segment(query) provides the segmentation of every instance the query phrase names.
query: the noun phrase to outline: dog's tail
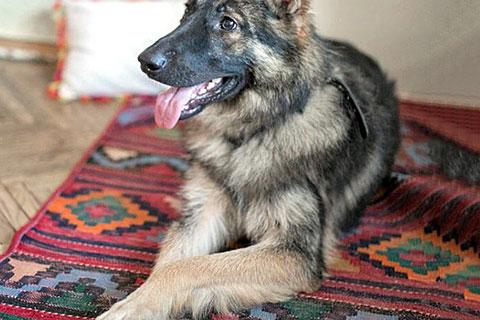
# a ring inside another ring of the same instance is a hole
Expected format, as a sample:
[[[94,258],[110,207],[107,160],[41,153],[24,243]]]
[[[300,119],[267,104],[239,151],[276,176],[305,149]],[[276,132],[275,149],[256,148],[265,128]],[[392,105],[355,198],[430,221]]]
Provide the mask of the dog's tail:
[[[428,148],[431,159],[438,165],[440,170],[448,177],[452,179],[460,179],[471,185],[480,185],[480,153],[464,148],[457,144],[443,139],[439,137],[436,137],[429,142]]]

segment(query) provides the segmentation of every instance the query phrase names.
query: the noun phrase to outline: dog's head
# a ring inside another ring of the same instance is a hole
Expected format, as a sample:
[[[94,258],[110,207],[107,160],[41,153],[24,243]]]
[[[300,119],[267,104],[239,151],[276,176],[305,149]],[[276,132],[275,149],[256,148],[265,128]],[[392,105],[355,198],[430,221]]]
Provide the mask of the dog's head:
[[[278,74],[287,67],[291,68],[290,62],[294,61],[305,36],[304,19],[308,10],[308,0],[188,0],[185,13],[178,28],[146,49],[139,57],[142,69],[150,78],[173,87],[158,96],[157,103],[156,120],[159,125],[168,128],[174,127],[179,120],[190,118],[200,113],[210,104],[236,98],[248,86],[254,83],[268,86],[269,81],[278,80]]]

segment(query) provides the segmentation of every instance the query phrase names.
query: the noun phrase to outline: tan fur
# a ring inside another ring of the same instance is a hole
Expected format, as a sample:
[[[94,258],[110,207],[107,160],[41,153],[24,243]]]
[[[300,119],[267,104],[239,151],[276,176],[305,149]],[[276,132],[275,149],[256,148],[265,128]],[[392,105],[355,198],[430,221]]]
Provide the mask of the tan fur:
[[[282,59],[277,58],[275,53],[272,49],[267,46],[262,44],[255,41],[250,42],[252,43],[246,43],[247,46],[252,48],[254,56],[260,61],[263,61],[258,67],[263,71],[260,73],[265,79],[278,78],[288,78],[290,75],[290,69],[287,67]]]
[[[190,181],[184,188],[182,193],[185,201],[189,206],[200,207],[200,213],[192,217],[191,228],[185,229],[179,227],[178,221],[172,225],[162,245],[162,249],[157,262],[156,269],[166,264],[180,260],[184,258],[205,255],[215,252],[224,247],[231,239],[235,239],[238,232],[236,218],[232,213],[230,200],[199,167],[193,167],[189,170],[187,179]]]
[[[277,242],[288,234],[290,225],[304,225],[318,221],[317,209],[314,205],[316,202],[309,190],[297,188],[293,188],[278,195],[278,198],[269,203],[262,201],[252,203],[245,215],[245,228],[247,236],[255,240],[270,239]]]
[[[280,15],[293,14],[301,14],[307,11],[308,11],[310,2],[309,0],[268,0],[268,1],[272,7],[273,8],[278,12],[276,13]]]
[[[312,291],[319,281],[304,271],[306,261],[299,255],[285,252],[276,252],[273,245],[266,242],[261,244],[230,252],[200,257],[194,257],[163,265],[155,270],[153,274],[143,286],[125,300],[115,305],[110,312],[98,318],[99,320],[112,319],[113,314],[116,320],[129,319],[137,319],[136,315],[141,314],[144,320],[157,320],[170,319],[170,315],[186,311],[190,312],[197,318],[203,316],[210,308],[223,312],[246,307],[267,301],[274,302],[281,301],[299,291]],[[153,309],[152,305],[159,306]],[[184,310],[187,305],[189,310]]]

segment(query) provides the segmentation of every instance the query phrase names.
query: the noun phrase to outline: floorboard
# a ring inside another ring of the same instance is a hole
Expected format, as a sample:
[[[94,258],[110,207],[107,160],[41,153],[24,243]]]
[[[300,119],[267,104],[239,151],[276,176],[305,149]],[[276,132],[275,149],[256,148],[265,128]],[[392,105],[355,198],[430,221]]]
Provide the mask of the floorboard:
[[[97,137],[118,108],[118,104],[102,104],[62,103],[48,99],[45,94],[47,86],[55,67],[52,63],[17,62],[0,60],[0,253],[7,249],[14,233],[33,217],[41,205],[66,177],[91,143]]]

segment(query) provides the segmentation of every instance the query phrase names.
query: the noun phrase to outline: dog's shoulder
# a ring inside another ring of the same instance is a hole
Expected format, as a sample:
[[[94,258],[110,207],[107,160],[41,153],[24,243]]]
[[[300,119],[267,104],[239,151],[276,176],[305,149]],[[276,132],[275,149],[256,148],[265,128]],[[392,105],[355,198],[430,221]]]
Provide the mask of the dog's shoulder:
[[[341,76],[360,76],[376,83],[381,83],[387,81],[385,74],[381,68],[378,61],[373,58],[350,43],[333,39],[322,39],[321,41],[326,61],[334,75]]]
[[[390,80],[387,75],[376,60],[349,43],[330,39],[320,38],[321,49],[323,53],[327,79],[334,79],[333,81],[341,84],[358,112],[362,116],[357,116],[357,121],[368,129],[363,131],[363,136],[370,128],[370,132],[374,131],[383,130],[387,123],[391,123],[395,127],[397,111],[397,100],[395,94],[395,85],[394,81]]]
[[[358,94],[359,98],[380,100],[390,98],[394,95],[395,87],[395,83],[389,79],[377,60],[353,45],[349,43],[332,39],[321,38],[321,42],[323,54],[327,70],[328,76],[338,79],[354,92]]]

